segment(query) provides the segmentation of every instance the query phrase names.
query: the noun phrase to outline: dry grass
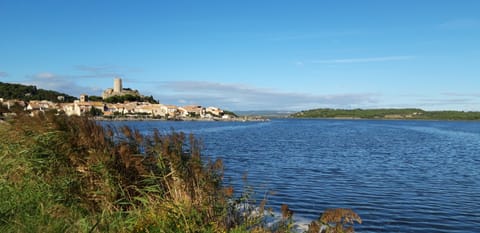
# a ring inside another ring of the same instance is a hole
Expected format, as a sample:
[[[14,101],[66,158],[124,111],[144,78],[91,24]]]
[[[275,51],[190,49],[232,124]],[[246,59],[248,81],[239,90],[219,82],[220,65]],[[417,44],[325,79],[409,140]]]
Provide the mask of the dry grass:
[[[63,115],[43,114],[33,117],[22,115],[6,124],[0,125],[0,197],[0,232],[291,232],[293,223],[292,219],[293,211],[282,205],[283,217],[281,223],[270,229],[265,223],[266,199],[257,206],[252,199],[253,190],[248,189],[236,196],[233,188],[222,186],[223,166],[221,160],[211,161],[201,155],[201,145],[193,136],[173,132],[165,136],[158,131],[148,136],[128,127],[115,128],[103,127],[94,121],[81,117],[69,117]],[[323,214],[321,223],[345,225],[359,218],[353,212],[343,211]],[[332,216],[343,215],[340,220]]]

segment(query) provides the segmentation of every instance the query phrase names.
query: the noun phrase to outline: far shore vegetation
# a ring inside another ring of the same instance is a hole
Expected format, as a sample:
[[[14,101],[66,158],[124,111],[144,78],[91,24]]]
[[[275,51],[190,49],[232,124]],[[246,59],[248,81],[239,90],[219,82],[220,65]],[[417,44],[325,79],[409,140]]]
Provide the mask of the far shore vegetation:
[[[480,112],[466,111],[427,111],[420,109],[413,108],[395,109],[340,109],[323,108],[319,109],[313,109],[299,112],[291,115],[291,117],[298,118],[326,118],[349,119],[404,119],[427,120],[480,120]]]
[[[51,112],[30,116],[20,112],[17,116],[0,121],[0,232],[208,232],[295,232],[295,223],[292,217],[294,213],[286,204],[281,206],[281,214],[269,222],[272,213],[266,199],[256,200],[251,187],[246,184],[243,190],[235,190],[223,183],[223,163],[219,160],[214,161],[202,155],[202,146],[194,136],[175,131],[165,135],[156,130],[150,135],[144,135],[137,130],[126,127],[115,128],[104,126],[86,117],[72,116]],[[353,222],[361,222],[360,217],[350,209],[326,209],[317,220],[311,222],[306,232],[353,232]]]
[[[0,97],[6,100],[11,99],[16,99],[28,102],[32,100],[46,100],[51,101],[56,103],[59,102],[72,102],[78,98],[71,96],[67,94],[54,91],[37,88],[36,86],[30,85],[15,84],[0,82]],[[59,100],[59,96],[63,97]]]

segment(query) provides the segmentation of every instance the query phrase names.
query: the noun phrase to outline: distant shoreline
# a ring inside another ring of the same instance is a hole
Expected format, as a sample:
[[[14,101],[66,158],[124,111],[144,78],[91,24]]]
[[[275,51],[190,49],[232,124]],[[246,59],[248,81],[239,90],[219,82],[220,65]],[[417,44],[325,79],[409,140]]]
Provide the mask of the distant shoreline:
[[[420,109],[314,109],[303,111],[290,115],[291,118],[325,119],[327,119],[369,120],[433,120],[456,121],[480,121],[480,112],[449,111],[427,111]]]
[[[399,119],[393,118],[360,118],[340,117],[290,117],[286,119],[307,120],[338,120],[340,121],[345,120],[365,121],[369,120],[386,121],[449,121],[456,122],[454,121],[463,122],[480,122],[480,119],[471,120],[455,119],[431,119],[411,118],[397,118]]]
[[[143,118],[135,117],[117,117],[113,118],[101,117],[93,117],[92,119],[99,121],[188,121],[192,122],[196,121],[201,122],[263,122],[270,121],[270,119],[261,117],[247,117],[227,118],[228,119],[220,118],[181,118],[175,119],[155,118],[147,117]]]

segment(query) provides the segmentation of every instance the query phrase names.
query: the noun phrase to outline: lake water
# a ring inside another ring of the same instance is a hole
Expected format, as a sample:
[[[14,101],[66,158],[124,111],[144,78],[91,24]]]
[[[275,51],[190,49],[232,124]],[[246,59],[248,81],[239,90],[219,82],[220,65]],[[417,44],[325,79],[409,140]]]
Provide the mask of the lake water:
[[[297,220],[307,222],[318,218],[324,209],[337,207],[350,208],[359,214],[364,223],[355,227],[358,232],[480,232],[480,122],[337,120],[311,120],[281,119],[268,122],[174,122],[156,121],[134,122],[113,122],[118,125],[127,124],[147,133],[156,128],[167,133],[172,129],[192,133],[201,138],[205,147],[204,154],[213,158],[222,158],[225,165],[225,182],[240,190],[243,185],[242,176],[247,172],[249,184],[260,194],[275,190],[275,195],[269,197],[269,204],[275,208],[284,203],[290,206]]]

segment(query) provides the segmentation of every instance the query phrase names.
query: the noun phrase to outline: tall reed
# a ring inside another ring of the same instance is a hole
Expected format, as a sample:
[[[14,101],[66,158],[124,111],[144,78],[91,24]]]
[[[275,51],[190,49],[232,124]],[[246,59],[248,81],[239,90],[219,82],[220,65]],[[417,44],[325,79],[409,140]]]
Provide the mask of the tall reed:
[[[280,224],[273,227],[266,224],[266,199],[257,206],[252,200],[252,189],[246,189],[244,193],[236,194],[232,188],[223,186],[223,165],[221,160],[212,161],[202,156],[202,145],[193,136],[178,132],[172,132],[166,135],[155,129],[151,135],[143,135],[137,130],[126,127],[114,128],[101,125],[94,121],[84,117],[71,117],[49,113],[33,116],[21,115],[5,124],[0,125],[0,198],[0,232],[228,232],[292,232],[292,212],[285,205],[284,215]],[[332,225],[331,218],[317,224]]]

